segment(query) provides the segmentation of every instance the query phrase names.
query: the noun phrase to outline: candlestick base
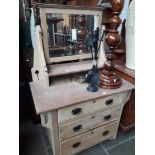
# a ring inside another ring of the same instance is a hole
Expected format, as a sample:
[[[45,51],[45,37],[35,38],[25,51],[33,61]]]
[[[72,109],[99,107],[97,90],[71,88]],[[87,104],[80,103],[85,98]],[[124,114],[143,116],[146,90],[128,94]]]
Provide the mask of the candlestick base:
[[[99,87],[107,89],[115,89],[120,87],[122,83],[122,82],[121,78],[116,74],[114,73],[110,73],[108,74],[103,72],[107,72],[103,70],[104,71],[101,71],[99,75],[101,76],[99,76],[100,80],[100,84]]]
[[[90,84],[87,88],[88,91],[91,92],[97,92],[98,91],[98,87],[94,85]]]

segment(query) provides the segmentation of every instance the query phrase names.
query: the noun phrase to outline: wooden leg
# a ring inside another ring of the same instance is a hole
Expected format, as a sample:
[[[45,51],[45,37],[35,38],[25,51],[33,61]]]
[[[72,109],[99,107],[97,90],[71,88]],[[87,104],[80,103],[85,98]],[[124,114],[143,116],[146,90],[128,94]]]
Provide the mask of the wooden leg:
[[[44,113],[46,114],[41,114],[41,120],[42,126],[46,127],[48,131],[48,136],[50,143],[53,153],[53,155],[60,155],[60,150],[59,135],[58,120],[58,112],[56,109],[55,111]]]
[[[135,124],[134,123],[128,126],[124,126],[121,122],[119,127],[120,131],[124,133],[125,134],[126,134],[135,128]]]
[[[53,155],[60,155],[60,149],[59,136],[58,121],[58,114],[57,110],[52,112],[51,113],[51,125],[52,131],[51,129],[52,135],[52,143],[53,147],[52,145],[53,152]]]

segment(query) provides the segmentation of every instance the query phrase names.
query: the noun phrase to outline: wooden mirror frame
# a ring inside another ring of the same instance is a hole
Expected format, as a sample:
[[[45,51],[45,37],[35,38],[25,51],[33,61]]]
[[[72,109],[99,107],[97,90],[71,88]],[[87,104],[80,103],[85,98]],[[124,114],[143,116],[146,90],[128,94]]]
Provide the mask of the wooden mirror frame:
[[[78,15],[76,14],[82,15],[80,14],[89,15],[98,15],[98,20],[99,26],[101,29],[102,19],[102,11],[105,9],[102,7],[91,7],[73,6],[57,5],[51,4],[38,4],[39,11],[40,15],[40,22],[43,34],[43,43],[45,58],[47,64],[51,64],[52,63],[52,59],[56,59],[54,58],[50,58],[49,54],[48,39],[47,24],[46,15],[47,13],[51,13],[74,14]],[[66,57],[70,57],[70,58],[66,60],[70,60],[68,61],[77,60],[83,59],[81,58],[86,56],[83,55],[77,55],[76,59],[75,56],[64,56]],[[91,53],[89,57],[88,55],[88,58],[91,58]],[[60,59],[62,58],[60,57],[59,57]],[[87,58],[87,56],[85,57]],[[71,57],[71,60],[70,59]]]

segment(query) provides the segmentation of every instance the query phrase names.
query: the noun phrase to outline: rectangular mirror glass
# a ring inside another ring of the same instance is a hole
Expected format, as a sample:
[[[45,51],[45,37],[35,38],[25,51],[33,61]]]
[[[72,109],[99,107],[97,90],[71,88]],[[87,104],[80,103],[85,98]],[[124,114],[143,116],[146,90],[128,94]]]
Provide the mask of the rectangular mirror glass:
[[[42,28],[47,28],[43,30],[43,38],[45,46],[46,54],[46,58],[48,58],[48,62],[51,63],[57,63],[61,62],[78,60],[91,59],[94,51],[93,47],[90,46],[90,42],[91,42],[89,38],[92,38],[93,33],[97,28],[101,29],[101,11],[80,10],[68,9],[62,8],[64,9],[58,9],[54,8],[50,10],[47,8],[48,9],[43,8],[43,10],[39,13],[43,14],[41,16]],[[44,37],[46,37],[47,36],[46,40]]]

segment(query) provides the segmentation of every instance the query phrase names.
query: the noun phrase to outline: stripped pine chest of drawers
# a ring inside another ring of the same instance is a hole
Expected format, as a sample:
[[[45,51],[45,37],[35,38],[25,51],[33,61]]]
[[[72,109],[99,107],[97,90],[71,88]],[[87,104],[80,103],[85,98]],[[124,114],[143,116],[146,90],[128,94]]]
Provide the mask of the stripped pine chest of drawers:
[[[93,93],[86,91],[87,84],[82,84],[74,82],[46,87],[40,82],[38,83],[30,83],[32,94],[37,114],[40,114],[42,126],[48,130],[48,137],[51,143],[52,150],[54,155],[73,155],[82,151],[105,140],[111,140],[116,138],[118,128],[123,108],[125,104],[130,98],[131,91],[135,86],[123,79],[121,88],[115,89],[103,89],[99,88],[98,92]]]

